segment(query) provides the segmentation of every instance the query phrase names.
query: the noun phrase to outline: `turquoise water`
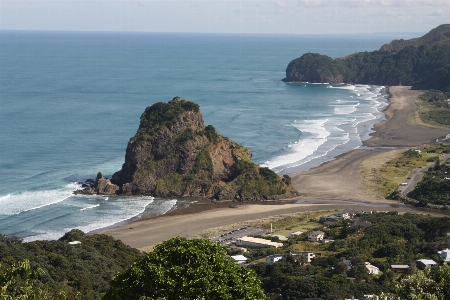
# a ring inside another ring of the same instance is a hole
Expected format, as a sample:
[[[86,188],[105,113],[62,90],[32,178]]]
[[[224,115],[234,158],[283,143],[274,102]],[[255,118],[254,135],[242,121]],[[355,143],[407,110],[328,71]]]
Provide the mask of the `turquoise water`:
[[[359,51],[373,51],[396,36],[317,36],[124,33],[27,32],[0,31],[0,178],[0,233],[18,235],[28,240],[57,238],[73,227],[88,231],[108,226],[140,215],[144,211],[150,215],[158,215],[181,206],[191,205],[188,200],[170,199],[71,196],[71,191],[78,187],[76,182],[94,177],[98,171],[110,176],[122,166],[128,140],[137,130],[140,115],[148,105],[161,101],[167,101],[176,96],[194,101],[200,105],[206,124],[212,124],[218,132],[250,148],[255,162],[271,168],[281,174],[290,174],[316,166],[342,153],[361,146],[361,140],[367,139],[373,124],[383,118],[381,111],[387,102],[381,95],[381,87],[370,86],[294,84],[281,82],[288,62],[306,52],[318,52],[335,58]]]

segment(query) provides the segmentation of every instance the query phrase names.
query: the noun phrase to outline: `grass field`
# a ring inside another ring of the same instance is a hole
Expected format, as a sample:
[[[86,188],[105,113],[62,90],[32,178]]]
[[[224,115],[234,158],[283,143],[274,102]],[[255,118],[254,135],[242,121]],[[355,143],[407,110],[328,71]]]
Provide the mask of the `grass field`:
[[[408,180],[410,174],[414,171],[432,164],[435,162],[429,161],[433,158],[438,157],[443,150],[447,149],[446,146],[424,146],[419,148],[411,149],[409,150],[420,150],[422,154],[419,156],[411,156],[407,154],[407,150],[394,150],[374,157],[364,162],[360,170],[363,180],[362,184],[365,191],[371,193],[376,196],[384,198],[390,195],[399,184]]]

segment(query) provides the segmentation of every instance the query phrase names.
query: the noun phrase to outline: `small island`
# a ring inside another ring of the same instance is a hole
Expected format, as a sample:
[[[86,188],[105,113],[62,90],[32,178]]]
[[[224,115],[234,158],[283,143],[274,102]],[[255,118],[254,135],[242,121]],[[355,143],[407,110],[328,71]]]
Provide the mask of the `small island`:
[[[159,102],[148,107],[142,115],[140,125],[135,136],[131,138],[128,144],[125,157],[125,162],[120,170],[113,175],[112,179],[105,179],[100,172],[93,186],[74,192],[80,194],[92,194],[149,195],[161,197],[183,197],[206,198],[217,200],[231,200],[246,201],[273,200],[291,198],[298,195],[296,189],[292,186],[290,177],[286,175],[281,177],[268,168],[258,166],[251,160],[252,154],[250,150],[217,133],[212,125],[205,126],[199,106],[193,102],[176,97],[167,103]]]

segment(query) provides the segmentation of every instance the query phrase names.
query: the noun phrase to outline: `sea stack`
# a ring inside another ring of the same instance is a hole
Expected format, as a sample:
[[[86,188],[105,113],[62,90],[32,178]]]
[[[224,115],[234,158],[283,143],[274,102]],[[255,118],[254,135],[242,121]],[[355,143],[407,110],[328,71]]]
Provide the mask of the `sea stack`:
[[[251,159],[252,154],[250,150],[217,133],[212,125],[205,126],[199,106],[193,102],[176,97],[167,103],[160,102],[147,107],[140,120],[140,125],[135,136],[131,138],[128,144],[122,169],[113,175],[111,182],[119,187],[118,194],[127,195],[150,195],[162,197],[197,197],[221,200],[235,200],[244,201],[270,200],[290,198],[297,195],[297,191],[291,186],[289,176],[280,177],[268,168],[259,167]]]

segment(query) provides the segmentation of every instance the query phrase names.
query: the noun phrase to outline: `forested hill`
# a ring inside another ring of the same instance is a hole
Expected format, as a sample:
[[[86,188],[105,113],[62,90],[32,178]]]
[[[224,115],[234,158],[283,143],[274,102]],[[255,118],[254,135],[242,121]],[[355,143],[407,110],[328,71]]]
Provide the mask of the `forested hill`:
[[[413,89],[436,89],[444,91],[450,91],[450,24],[443,24],[421,37],[408,40],[395,40],[388,44],[383,45],[378,51],[357,53],[341,58],[333,59],[325,55],[314,53],[307,53],[298,58],[291,61],[286,70],[286,77],[282,81],[289,82],[334,83],[368,84],[381,85],[411,85]]]

